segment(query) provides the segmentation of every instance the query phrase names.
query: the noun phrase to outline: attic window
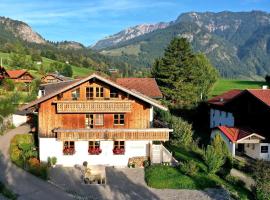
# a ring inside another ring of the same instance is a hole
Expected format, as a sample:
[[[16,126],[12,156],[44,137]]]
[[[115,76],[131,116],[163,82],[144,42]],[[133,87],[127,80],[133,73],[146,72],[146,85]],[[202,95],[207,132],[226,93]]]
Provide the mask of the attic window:
[[[72,91],[72,100],[78,100],[80,97],[80,88],[78,88]]]
[[[111,88],[110,91],[110,98],[118,98],[118,93],[117,89],[113,88]]]

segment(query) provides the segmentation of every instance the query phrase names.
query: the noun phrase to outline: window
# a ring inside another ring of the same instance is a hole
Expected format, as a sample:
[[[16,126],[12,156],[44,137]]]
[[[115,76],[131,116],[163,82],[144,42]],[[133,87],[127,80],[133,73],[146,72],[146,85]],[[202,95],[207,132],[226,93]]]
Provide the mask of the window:
[[[98,141],[89,141],[88,146],[89,144],[88,149],[88,153],[91,155],[99,155],[102,151],[100,147],[100,142]]]
[[[252,150],[256,149],[255,148],[255,144],[252,144]]]
[[[92,87],[87,87],[86,90],[86,99],[89,100],[93,99],[94,97],[94,88]]]
[[[124,114],[114,114],[114,124],[117,125],[124,125]]]
[[[64,141],[63,154],[66,155],[73,155],[75,152],[75,142],[73,141]]]
[[[89,148],[100,148],[100,142],[98,141],[89,141]]]
[[[96,87],[96,97],[98,98],[102,98],[104,96],[103,87]]]
[[[268,146],[261,146],[261,153],[268,153]]]
[[[45,90],[41,90],[41,96],[45,96]]]
[[[118,92],[115,88],[111,88],[110,91],[110,98],[118,98]]]
[[[78,100],[80,97],[80,88],[78,88],[72,91],[72,100]]]
[[[117,155],[123,155],[125,152],[125,141],[114,141],[114,144],[113,153]]]
[[[96,114],[95,117],[95,125],[103,125],[104,123],[104,115],[102,114]]]
[[[93,128],[94,122],[94,115],[92,114],[86,114],[85,123],[85,127],[88,128]]]

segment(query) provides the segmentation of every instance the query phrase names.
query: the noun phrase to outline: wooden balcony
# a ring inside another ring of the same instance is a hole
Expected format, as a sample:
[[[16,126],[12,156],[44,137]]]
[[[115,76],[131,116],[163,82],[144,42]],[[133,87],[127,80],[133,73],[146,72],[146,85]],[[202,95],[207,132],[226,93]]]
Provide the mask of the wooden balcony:
[[[150,128],[148,129],[54,129],[55,134],[56,132],[57,140],[63,141],[70,140],[76,141],[81,140],[152,140],[165,141],[169,140],[169,132],[172,132],[172,130],[167,128]]]
[[[57,112],[60,113],[84,113],[88,112],[95,113],[120,113],[131,112],[132,104],[133,101],[125,100],[91,100],[87,101],[59,101],[53,102],[57,104]]]

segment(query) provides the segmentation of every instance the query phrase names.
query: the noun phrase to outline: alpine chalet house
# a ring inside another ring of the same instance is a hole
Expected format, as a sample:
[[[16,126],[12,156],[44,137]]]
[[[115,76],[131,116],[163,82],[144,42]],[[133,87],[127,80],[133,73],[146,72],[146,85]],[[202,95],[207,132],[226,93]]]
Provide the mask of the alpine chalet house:
[[[136,157],[149,157],[158,156],[158,160],[161,156],[159,150],[157,155],[154,147],[153,141],[165,141],[169,140],[169,134],[172,130],[165,128],[155,128],[153,125],[153,108],[165,110],[168,109],[152,98],[160,98],[162,95],[154,79],[125,79],[111,80],[97,74],[93,74],[88,77],[83,79],[57,83],[52,87],[47,86],[42,97],[21,108],[21,110],[29,110],[38,112],[38,117],[39,153],[41,161],[47,161],[48,157],[57,157],[57,163],[66,166],[72,166],[76,164],[82,164],[85,160],[91,165],[96,165],[127,166],[129,159]]]
[[[21,69],[19,70],[6,70],[8,76],[5,78],[8,78],[12,80],[16,83],[31,83],[34,79],[34,78],[27,70]]]
[[[56,73],[50,73],[52,74],[48,74],[44,76],[41,78],[41,82],[44,84],[52,83],[56,83],[64,81],[68,81],[72,79],[71,78],[63,76],[63,75]]]
[[[270,90],[266,88],[262,89],[234,90],[232,90],[211,99],[208,102],[210,106],[210,128],[212,128],[211,139],[217,134],[220,134],[223,139],[226,143],[233,156],[237,153],[246,155],[252,158],[270,160],[270,152],[269,150],[270,146],[269,142],[270,138],[270,128],[269,124],[270,114]]]

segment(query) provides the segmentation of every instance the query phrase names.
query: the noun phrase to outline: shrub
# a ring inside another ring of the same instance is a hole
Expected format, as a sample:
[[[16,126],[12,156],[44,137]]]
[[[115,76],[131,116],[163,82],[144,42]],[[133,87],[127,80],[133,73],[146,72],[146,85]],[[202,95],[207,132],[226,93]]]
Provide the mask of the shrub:
[[[48,178],[48,165],[45,163],[40,163],[40,165],[39,166],[31,167],[29,168],[29,172],[45,180],[49,179]]]
[[[52,164],[51,160],[50,156],[49,158],[48,156],[47,161],[48,167],[51,167],[51,162]]]
[[[8,91],[13,91],[15,87],[15,86],[14,82],[10,79],[4,79],[2,83],[3,88]]]
[[[184,162],[181,167],[182,172],[187,175],[190,176],[195,176],[198,172],[199,168],[196,163],[195,161],[191,160],[190,161]]]
[[[270,199],[270,163],[265,161],[260,160],[256,162],[256,168],[254,174],[255,184],[255,188],[256,196],[258,200],[263,200]]]
[[[145,160],[144,162],[143,160],[143,166],[146,168],[150,166],[150,161],[149,160]]]
[[[30,158],[28,161],[28,163],[30,168],[39,167],[40,165],[40,161],[36,158]]]
[[[56,165],[57,161],[57,158],[56,157],[52,157],[51,159],[51,163],[52,165]]]
[[[190,145],[193,139],[192,138],[193,135],[192,126],[180,118],[173,116],[171,120],[171,124],[173,129],[174,129],[172,136],[172,144],[177,145],[182,145],[186,146]]]
[[[219,171],[221,167],[224,163],[224,158],[219,153],[215,151],[214,147],[210,145],[209,144],[204,152],[203,157],[203,158],[207,166],[208,173],[213,174],[214,174],[218,171]]]
[[[14,162],[17,166],[22,167],[23,167],[22,153],[21,152],[19,148],[18,147],[13,145],[13,147],[11,144],[10,149],[10,157],[13,163]]]

